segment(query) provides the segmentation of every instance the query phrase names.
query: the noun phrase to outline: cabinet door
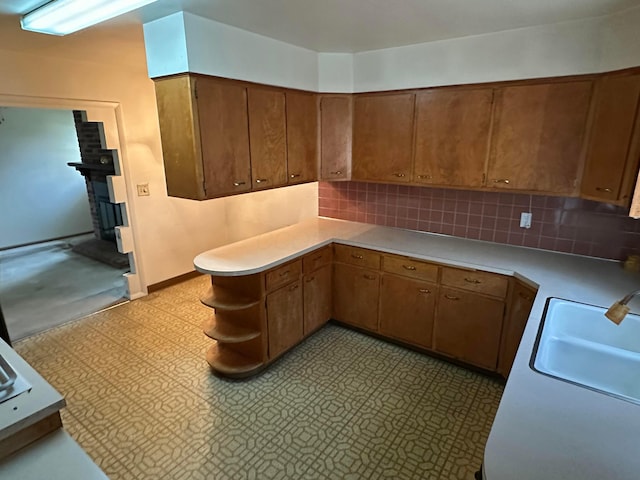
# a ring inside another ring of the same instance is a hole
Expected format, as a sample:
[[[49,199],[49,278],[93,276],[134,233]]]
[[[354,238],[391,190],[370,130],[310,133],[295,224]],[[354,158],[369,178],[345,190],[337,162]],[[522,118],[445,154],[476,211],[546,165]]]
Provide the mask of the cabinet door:
[[[306,336],[319,328],[331,318],[332,292],[332,287],[331,276],[332,270],[331,265],[326,265],[311,273],[306,275],[305,274],[303,287],[304,291],[304,335]]]
[[[334,305],[334,319],[359,327],[374,331],[378,331],[378,308],[380,275],[377,271],[336,263],[334,271],[333,291]]]
[[[249,127],[251,159],[251,172],[254,190],[264,189],[287,184],[287,170],[285,98],[285,92],[249,87],[248,92]]]
[[[247,104],[247,95],[245,87],[217,81],[206,77],[197,77],[197,101],[206,195],[210,198],[249,191],[251,187],[251,173],[249,147]]]
[[[637,172],[637,162],[638,152],[630,151],[631,142],[638,109],[638,102],[640,95],[640,75],[606,76],[600,79],[596,85],[594,100],[594,111],[586,163],[581,190],[582,195],[592,198],[608,201],[628,201],[631,194],[631,182],[625,182],[625,191],[621,191],[624,176],[627,171],[627,163],[631,163],[636,167],[632,173],[634,177]]]
[[[293,184],[313,181],[317,180],[318,162],[318,103],[317,96],[313,94],[287,91],[286,96],[287,151],[287,178],[289,184]]]
[[[436,284],[385,274],[382,279],[380,305],[380,333],[414,344],[428,348],[432,347],[432,332],[436,293]]]
[[[353,179],[387,182],[410,182],[412,169],[413,129],[415,94],[394,94],[364,95],[356,96],[354,101],[353,152]]]
[[[511,303],[508,316],[505,323],[499,362],[498,372],[504,376],[508,376],[518,348],[531,311],[536,294],[535,290],[517,281],[513,290]]]
[[[496,370],[504,311],[504,303],[500,300],[490,298],[467,292],[441,287],[434,326],[433,343],[435,350],[444,354],[489,370]]]
[[[506,87],[496,90],[496,102],[491,151],[487,177],[487,187],[565,194],[574,194],[577,190],[584,135],[592,88],[592,81],[556,83]]]
[[[478,187],[482,186],[488,154],[493,89],[467,90],[434,89],[418,93],[416,101],[416,147],[414,170],[414,182],[438,185]]]
[[[301,285],[301,281],[297,281],[268,295],[266,299],[267,305],[268,338],[269,350],[269,358],[273,359],[292,347],[303,338],[303,294]]]
[[[352,101],[351,96],[322,96],[320,102],[321,128],[321,180],[349,180],[351,176],[352,138]]]

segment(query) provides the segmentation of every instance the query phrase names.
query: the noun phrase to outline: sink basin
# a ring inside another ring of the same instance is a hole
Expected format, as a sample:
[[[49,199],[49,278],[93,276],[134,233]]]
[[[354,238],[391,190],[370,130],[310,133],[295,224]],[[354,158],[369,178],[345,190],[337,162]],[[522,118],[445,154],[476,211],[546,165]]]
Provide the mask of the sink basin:
[[[535,371],[561,380],[636,403],[640,403],[640,315],[629,314],[620,325],[616,325],[605,317],[606,308],[599,307],[556,298],[549,298],[530,364]]]

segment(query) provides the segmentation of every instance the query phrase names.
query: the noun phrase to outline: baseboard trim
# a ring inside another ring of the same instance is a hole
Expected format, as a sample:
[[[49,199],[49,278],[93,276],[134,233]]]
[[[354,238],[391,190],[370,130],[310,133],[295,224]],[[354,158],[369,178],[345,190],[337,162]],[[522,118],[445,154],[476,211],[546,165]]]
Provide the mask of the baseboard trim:
[[[195,270],[166,280],[147,286],[148,293],[153,293],[163,289],[203,275],[203,274]]]

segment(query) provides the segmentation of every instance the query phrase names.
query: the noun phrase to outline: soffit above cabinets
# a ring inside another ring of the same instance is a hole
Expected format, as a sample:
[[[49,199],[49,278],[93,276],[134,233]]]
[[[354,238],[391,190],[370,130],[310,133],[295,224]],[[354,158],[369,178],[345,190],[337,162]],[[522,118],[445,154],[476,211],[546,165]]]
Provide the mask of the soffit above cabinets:
[[[639,0],[401,0],[205,0],[160,0],[112,22],[131,21],[132,17],[141,22],[149,22],[182,10],[206,18],[319,52],[359,52],[468,36],[607,15],[640,5]],[[45,1],[41,0],[1,0],[0,14],[24,14]]]

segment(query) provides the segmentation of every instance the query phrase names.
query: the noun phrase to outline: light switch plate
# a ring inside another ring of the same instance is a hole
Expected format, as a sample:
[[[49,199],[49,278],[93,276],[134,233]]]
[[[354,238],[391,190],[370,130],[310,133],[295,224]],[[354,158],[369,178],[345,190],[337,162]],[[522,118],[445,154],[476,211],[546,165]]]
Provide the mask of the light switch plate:
[[[150,184],[146,183],[144,184],[137,184],[137,192],[138,196],[150,196],[149,185]]]

